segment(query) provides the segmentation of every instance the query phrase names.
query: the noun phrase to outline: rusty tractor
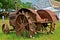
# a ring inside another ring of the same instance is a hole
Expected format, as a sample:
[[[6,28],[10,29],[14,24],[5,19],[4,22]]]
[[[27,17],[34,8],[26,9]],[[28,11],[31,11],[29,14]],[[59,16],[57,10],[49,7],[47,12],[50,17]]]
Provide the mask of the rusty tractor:
[[[23,8],[19,10],[18,11],[9,13],[9,22],[11,26],[12,26],[14,31],[15,31],[18,36],[21,35],[24,30],[27,30],[29,34],[29,38],[30,36],[32,38],[36,32],[41,31],[39,30],[44,30],[45,27],[45,30],[47,33],[52,33],[54,31],[55,27],[55,23],[58,19],[58,18],[55,13],[49,10],[40,10],[34,11],[36,10]],[[2,30],[4,33],[8,33],[11,29],[10,29],[4,24],[3,23]],[[46,28],[48,25],[49,22],[50,23],[50,27],[49,30],[50,28],[49,32]]]

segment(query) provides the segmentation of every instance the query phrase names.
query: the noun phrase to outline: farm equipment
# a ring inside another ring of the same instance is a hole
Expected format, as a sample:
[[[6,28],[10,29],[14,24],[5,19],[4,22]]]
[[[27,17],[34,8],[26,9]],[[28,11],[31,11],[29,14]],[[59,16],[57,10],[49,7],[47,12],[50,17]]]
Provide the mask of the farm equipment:
[[[15,31],[18,36],[22,34],[21,33],[25,30],[27,30],[29,34],[29,37],[33,37],[34,34],[42,29],[47,27],[48,25],[49,22],[50,24],[50,30],[48,32],[46,28],[47,33],[50,32],[48,33],[52,33],[55,27],[55,23],[58,19],[59,18],[55,15],[56,14],[49,10],[40,10],[34,11],[36,10],[23,8],[19,10],[18,11],[9,13],[9,22],[11,26],[12,26],[14,31]],[[3,23],[2,30],[4,33],[10,33],[8,32],[12,29],[9,29],[6,25],[5,27],[5,23],[4,25]],[[9,30],[6,30],[7,29]]]
[[[48,32],[52,33],[55,29],[55,23],[58,19],[59,20],[56,14],[50,10],[38,10],[37,12],[42,19],[48,19],[47,23],[47,25],[49,21],[50,25],[50,31]]]

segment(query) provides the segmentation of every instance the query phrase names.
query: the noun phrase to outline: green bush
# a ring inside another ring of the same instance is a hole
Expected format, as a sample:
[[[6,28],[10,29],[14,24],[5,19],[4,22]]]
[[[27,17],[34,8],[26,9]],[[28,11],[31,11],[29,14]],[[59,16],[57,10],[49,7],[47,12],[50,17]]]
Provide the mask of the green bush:
[[[60,0],[55,0],[58,1],[60,2]]]

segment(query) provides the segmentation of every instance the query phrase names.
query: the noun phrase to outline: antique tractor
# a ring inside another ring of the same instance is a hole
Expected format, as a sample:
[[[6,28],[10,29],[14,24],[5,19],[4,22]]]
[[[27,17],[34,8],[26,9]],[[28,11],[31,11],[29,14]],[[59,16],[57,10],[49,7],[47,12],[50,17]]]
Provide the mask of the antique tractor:
[[[18,36],[21,35],[24,30],[27,30],[29,34],[29,38],[30,36],[32,38],[34,34],[42,29],[43,31],[44,29],[45,28],[49,25],[47,24],[50,23],[50,27],[49,30],[50,28],[49,32],[46,28],[46,32],[48,33],[52,33],[55,28],[55,23],[58,19],[58,18],[55,14],[55,13],[49,10],[35,10],[37,11],[30,9],[23,8],[19,10],[18,11],[9,13],[9,22],[11,26],[12,26],[14,31],[15,31]],[[8,32],[12,30],[8,28],[6,24],[3,24],[2,27],[2,31],[5,33],[10,33]]]

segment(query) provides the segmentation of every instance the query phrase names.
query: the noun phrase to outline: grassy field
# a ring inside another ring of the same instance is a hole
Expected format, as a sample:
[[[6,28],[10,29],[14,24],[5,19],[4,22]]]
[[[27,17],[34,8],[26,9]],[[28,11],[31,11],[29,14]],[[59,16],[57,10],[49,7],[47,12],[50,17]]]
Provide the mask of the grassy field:
[[[60,23],[58,21],[56,24],[56,31],[55,29],[54,34],[48,34],[48,35],[45,33],[36,34],[34,39],[33,39],[26,37],[27,34],[23,36],[20,36],[18,37],[15,32],[10,32],[9,34],[5,34],[3,33],[1,28],[2,24],[2,20],[0,18],[0,40],[60,40]],[[10,23],[8,21],[10,20],[5,20],[5,23]]]

